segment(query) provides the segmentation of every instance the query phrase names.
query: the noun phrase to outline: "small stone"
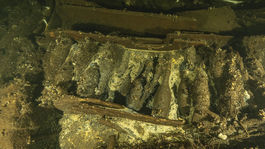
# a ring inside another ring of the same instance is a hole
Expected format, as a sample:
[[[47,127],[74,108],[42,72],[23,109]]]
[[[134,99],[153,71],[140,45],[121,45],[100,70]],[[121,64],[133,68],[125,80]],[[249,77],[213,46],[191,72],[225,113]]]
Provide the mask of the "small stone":
[[[227,139],[227,135],[225,135],[221,133],[219,133],[218,135],[218,139],[219,138],[223,140],[226,140]]]

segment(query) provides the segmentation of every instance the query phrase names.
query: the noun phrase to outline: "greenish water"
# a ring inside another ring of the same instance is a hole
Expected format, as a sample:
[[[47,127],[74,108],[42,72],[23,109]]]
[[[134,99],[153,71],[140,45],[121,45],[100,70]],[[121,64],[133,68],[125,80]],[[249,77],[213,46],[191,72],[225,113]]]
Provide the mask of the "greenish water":
[[[47,49],[40,47],[36,41],[36,37],[41,38],[46,38],[42,32],[44,23],[43,19],[49,18],[47,10],[52,8],[52,1],[30,0],[0,0],[0,98],[0,117],[6,120],[7,126],[1,125],[0,130],[2,139],[0,138],[0,149],[6,142],[10,142],[14,148],[60,148],[60,144],[59,140],[62,129],[59,121],[63,116],[63,112],[50,105],[48,99],[40,98],[44,95],[48,95],[59,91],[53,88],[49,79],[56,76],[52,73],[58,68],[56,67],[52,70],[48,70],[44,63],[48,61]],[[235,36],[233,44],[222,48],[230,50],[232,49],[239,53],[244,62],[244,67],[248,68],[248,72],[251,77],[244,84],[247,90],[251,92],[250,106],[241,112],[249,116],[249,119],[257,117],[259,110],[264,109],[265,105],[264,97],[265,97],[264,81],[265,57],[263,37],[265,33],[264,8],[264,1],[260,0],[250,1],[245,0],[242,5],[236,9],[237,20],[241,28],[219,34],[226,35],[231,35]],[[103,0],[99,0],[98,4],[109,8],[113,8],[133,10],[146,10],[146,12],[159,12],[171,13],[185,9],[192,10],[200,8],[229,5],[231,7],[231,1],[227,3],[223,1],[212,1],[209,5],[208,1],[199,1],[195,4],[182,0],[183,3],[178,3],[174,0],[163,1],[157,0],[137,1],[119,0],[113,1]],[[256,135],[242,140],[232,140],[229,145],[221,145],[221,148],[248,148],[252,147],[265,148],[264,139],[264,124],[261,124],[259,131],[251,132]],[[76,82],[69,81],[57,85],[62,87],[67,94],[76,95],[77,86]],[[97,26],[92,29],[87,26],[83,31],[88,28],[93,32],[104,32],[111,33],[113,28],[118,29],[114,27]],[[125,97],[121,93],[115,92],[116,101],[126,106]],[[16,105],[12,110],[4,107],[9,107],[7,103],[11,103],[10,100],[17,98]],[[54,65],[59,67],[56,60],[60,60],[65,53],[62,52],[55,56],[54,61]],[[69,72],[67,72],[56,79],[65,80]],[[191,62],[185,61],[182,66],[188,68]],[[124,36],[130,36],[135,35],[134,33],[120,33]],[[11,115],[16,110],[25,115]],[[74,43],[79,41],[68,41],[68,38],[64,44]],[[137,84],[147,84],[145,80],[140,80]],[[4,135],[6,131],[10,131],[13,136]],[[207,57],[202,51],[198,50],[198,54]],[[159,145],[170,148],[170,145],[161,143]],[[248,40],[244,40],[245,36],[249,36],[253,37]],[[62,49],[55,44],[54,48]],[[210,110],[219,112],[215,108]],[[241,125],[235,129],[242,129]],[[52,95],[49,100],[54,100]],[[257,38],[253,38],[257,35],[261,35]],[[13,128],[13,124],[16,124],[16,128]],[[61,26],[55,24],[56,28]],[[185,8],[180,7],[185,4]],[[95,47],[100,46],[95,43]],[[26,109],[23,113],[22,108]],[[47,78],[50,74],[51,78]],[[6,115],[1,113],[9,113]],[[80,28],[75,29],[80,31]],[[151,109],[148,109],[150,114]],[[260,117],[258,120],[262,121]],[[5,139],[8,141],[1,141]],[[257,10],[252,8],[258,8]]]

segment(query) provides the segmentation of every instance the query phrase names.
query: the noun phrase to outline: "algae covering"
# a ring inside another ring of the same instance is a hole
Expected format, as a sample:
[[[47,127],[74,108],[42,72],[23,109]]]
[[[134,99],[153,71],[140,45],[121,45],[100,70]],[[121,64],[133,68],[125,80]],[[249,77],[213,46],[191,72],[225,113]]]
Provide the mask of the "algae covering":
[[[265,124],[265,38],[263,28],[258,28],[264,21],[262,2],[254,1],[251,6],[258,9],[251,9],[252,15],[247,13],[249,1],[213,1],[211,5],[205,1],[198,1],[191,3],[185,0],[169,1],[149,0],[145,1],[131,0],[117,0],[111,4],[107,1],[75,1],[49,0],[45,1],[26,0],[3,3],[0,10],[0,149],[9,148],[106,148],[110,149],[115,148],[264,148]],[[78,13],[91,12],[104,12],[97,16],[89,15],[74,19]],[[120,18],[124,19],[128,18],[132,22],[148,22],[124,27],[123,22]],[[158,30],[145,24],[158,22],[157,18],[169,20],[157,23]],[[101,19],[107,18],[115,14],[119,14],[114,23]],[[230,6],[234,7],[223,7],[189,11],[210,6]],[[173,22],[174,30],[168,30],[166,26]],[[165,14],[179,8],[178,14]],[[78,31],[78,24],[85,28],[82,32]],[[127,9],[131,10],[110,10],[110,8]],[[72,10],[71,15],[61,13]],[[227,21],[218,24],[218,19]],[[92,27],[95,21],[99,27]],[[163,12],[163,14],[153,14],[157,12]],[[148,11],[141,12],[144,8]],[[96,17],[96,21],[90,19]]]

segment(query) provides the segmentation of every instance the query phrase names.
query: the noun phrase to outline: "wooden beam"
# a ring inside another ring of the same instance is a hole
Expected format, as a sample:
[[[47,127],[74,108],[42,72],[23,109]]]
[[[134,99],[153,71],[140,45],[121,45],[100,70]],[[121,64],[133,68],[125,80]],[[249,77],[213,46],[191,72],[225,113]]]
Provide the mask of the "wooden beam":
[[[185,120],[172,120],[161,118],[157,118],[150,116],[137,113],[125,107],[114,103],[103,101],[98,99],[86,98],[81,98],[73,96],[66,95],[62,95],[60,99],[57,99],[54,103],[55,107],[65,112],[66,113],[70,113],[81,114],[79,113],[94,114],[104,116],[117,117],[124,118],[132,120],[141,121],[156,124],[162,125],[177,126],[185,124]]]

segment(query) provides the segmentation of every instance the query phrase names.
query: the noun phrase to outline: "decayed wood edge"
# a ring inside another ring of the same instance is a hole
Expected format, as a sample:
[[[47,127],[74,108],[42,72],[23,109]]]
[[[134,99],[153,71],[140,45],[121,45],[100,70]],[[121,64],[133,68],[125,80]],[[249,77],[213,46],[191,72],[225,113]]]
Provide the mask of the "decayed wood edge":
[[[79,98],[79,102],[82,103],[89,104],[91,103],[92,105],[96,105],[108,108],[119,109],[124,109],[125,107],[121,105],[110,102],[105,102],[101,100],[92,98]]]
[[[198,41],[204,42],[204,45],[207,45],[218,44],[220,48],[221,47],[227,45],[229,41],[233,39],[235,37],[231,36],[219,35],[215,34],[211,34],[193,33],[171,33],[167,34],[166,40],[172,41],[173,40],[180,39],[194,41],[200,42]]]
[[[58,109],[63,111],[66,113],[80,114],[84,113],[89,114],[94,114],[103,116],[116,117],[124,118],[139,121],[151,123],[155,124],[173,126],[177,126],[185,124],[185,120],[172,120],[160,118],[156,118],[151,116],[141,114],[134,112],[127,112],[132,110],[118,104],[113,103],[99,100],[100,99],[85,98],[81,98],[73,96],[68,95],[64,95],[59,99],[58,99],[54,102],[54,106]]]
[[[169,51],[183,49],[193,46],[211,46],[211,45],[216,43],[217,47],[221,47],[227,44],[233,37],[234,36],[226,36],[211,34],[205,34],[183,33],[174,33],[168,34],[166,38],[163,39],[159,38],[155,38],[133,37],[121,37],[117,36],[105,35],[94,33],[87,33],[70,30],[65,30],[61,31],[59,30],[55,30],[46,33],[46,37],[55,39],[61,37],[61,35],[69,36],[71,38],[76,41],[81,41],[87,38],[90,39],[94,40],[101,43],[105,43],[108,42],[125,46],[127,48],[143,50],[152,51]]]

